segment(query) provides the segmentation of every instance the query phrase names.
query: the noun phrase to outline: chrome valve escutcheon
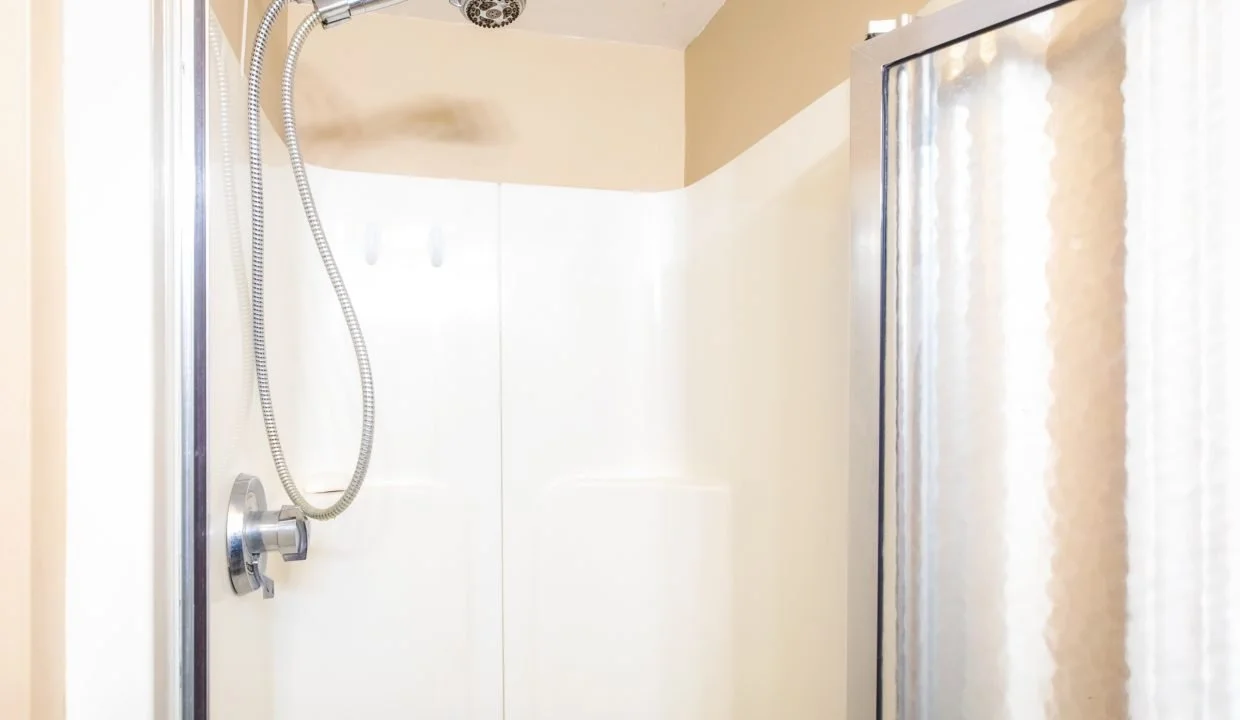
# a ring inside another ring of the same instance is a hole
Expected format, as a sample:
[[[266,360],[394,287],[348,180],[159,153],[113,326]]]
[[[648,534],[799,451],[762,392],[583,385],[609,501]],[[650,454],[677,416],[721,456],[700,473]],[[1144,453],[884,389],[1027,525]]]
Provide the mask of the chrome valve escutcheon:
[[[268,510],[265,494],[261,481],[257,477],[241,474],[234,483],[226,521],[226,535],[229,576],[234,590],[239,596],[261,589],[265,598],[274,598],[274,583],[266,572],[267,554],[278,553],[287,562],[302,561],[308,557],[309,525],[304,513],[297,507],[285,506],[278,510]]]

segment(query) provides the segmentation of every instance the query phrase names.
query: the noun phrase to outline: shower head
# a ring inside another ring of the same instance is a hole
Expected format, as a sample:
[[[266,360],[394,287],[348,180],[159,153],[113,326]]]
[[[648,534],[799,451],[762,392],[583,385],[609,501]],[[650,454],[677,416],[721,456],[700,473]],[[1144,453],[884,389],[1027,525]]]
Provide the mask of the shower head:
[[[483,29],[496,29],[505,27],[516,21],[525,9],[525,0],[448,0],[452,5],[459,8],[466,19],[473,24]]]

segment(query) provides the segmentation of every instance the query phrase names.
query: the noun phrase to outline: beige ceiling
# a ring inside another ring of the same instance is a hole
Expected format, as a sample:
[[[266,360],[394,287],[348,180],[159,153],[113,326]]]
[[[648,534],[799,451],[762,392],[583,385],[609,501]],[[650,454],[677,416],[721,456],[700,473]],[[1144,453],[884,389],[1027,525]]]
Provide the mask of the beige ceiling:
[[[698,35],[723,4],[725,0],[527,0],[526,12],[515,27],[535,32],[683,49]],[[463,22],[459,11],[446,0],[410,0],[385,11],[399,14],[455,22]]]

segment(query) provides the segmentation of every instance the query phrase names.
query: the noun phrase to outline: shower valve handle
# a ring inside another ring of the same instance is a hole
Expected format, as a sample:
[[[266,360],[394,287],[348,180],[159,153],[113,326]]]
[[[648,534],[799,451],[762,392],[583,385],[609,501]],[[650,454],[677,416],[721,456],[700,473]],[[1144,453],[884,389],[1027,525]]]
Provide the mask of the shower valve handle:
[[[288,562],[306,560],[308,552],[309,528],[304,512],[295,506],[284,506],[278,511],[265,511],[251,513],[247,518],[247,531],[256,535],[251,547],[261,547],[264,552],[277,552]]]
[[[279,520],[282,532],[292,532],[292,540],[287,549],[281,545],[282,556],[285,561],[305,561],[308,555],[309,533],[309,527],[307,519],[303,511],[295,506],[284,506],[280,513]]]

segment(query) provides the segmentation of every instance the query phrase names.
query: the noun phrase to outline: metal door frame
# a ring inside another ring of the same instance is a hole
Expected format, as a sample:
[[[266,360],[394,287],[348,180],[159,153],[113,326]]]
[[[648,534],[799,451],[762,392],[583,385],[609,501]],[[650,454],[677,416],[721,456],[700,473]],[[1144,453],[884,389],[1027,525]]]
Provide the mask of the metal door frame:
[[[160,319],[162,339],[159,421],[161,429],[158,492],[157,632],[159,660],[156,716],[187,720],[207,720],[208,715],[207,428],[207,109],[207,29],[209,0],[158,0],[152,3],[154,34],[157,146],[160,167],[156,168],[158,233],[164,237]]]
[[[857,46],[852,52],[850,141],[852,226],[848,571],[847,690],[847,717],[851,720],[883,720],[882,694],[884,491],[893,472],[895,393],[887,391],[894,386],[894,370],[895,324],[887,309],[894,306],[896,262],[887,241],[889,155],[886,141],[893,108],[889,107],[889,69],[906,61],[1064,4],[1073,0],[964,0]]]

